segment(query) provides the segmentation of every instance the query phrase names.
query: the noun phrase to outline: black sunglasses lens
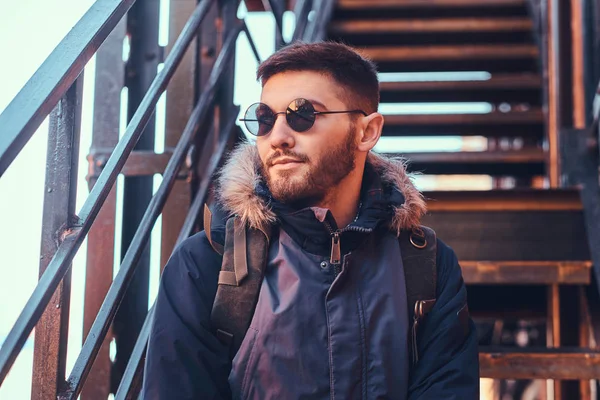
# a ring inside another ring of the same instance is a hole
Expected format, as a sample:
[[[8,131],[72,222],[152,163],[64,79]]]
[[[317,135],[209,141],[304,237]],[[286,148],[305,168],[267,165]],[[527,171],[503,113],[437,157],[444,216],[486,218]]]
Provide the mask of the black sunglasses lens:
[[[266,104],[260,103],[255,103],[248,108],[244,116],[244,120],[246,127],[250,133],[256,136],[263,136],[270,132],[275,122],[275,115],[271,109]]]
[[[315,119],[315,110],[313,104],[308,100],[300,98],[291,102],[286,111],[286,119],[290,127],[297,132],[303,132],[309,130],[314,125]]]

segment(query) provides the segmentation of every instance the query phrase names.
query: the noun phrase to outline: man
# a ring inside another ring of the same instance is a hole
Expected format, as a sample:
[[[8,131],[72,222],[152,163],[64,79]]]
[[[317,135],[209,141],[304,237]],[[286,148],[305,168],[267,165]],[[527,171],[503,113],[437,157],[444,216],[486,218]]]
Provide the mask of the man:
[[[257,69],[263,86],[260,103],[250,106],[243,119],[250,133],[256,136],[256,144],[243,144],[233,152],[220,174],[215,192],[220,208],[252,228],[273,227],[264,276],[250,326],[232,361],[228,345],[219,339],[210,317],[217,290],[222,257],[212,246],[212,241],[223,243],[223,227],[200,233],[188,239],[175,251],[163,273],[149,343],[144,384],[145,399],[380,399],[478,399],[478,355],[475,328],[468,315],[466,291],[455,254],[441,240],[437,243],[437,301],[418,330],[419,362],[411,366],[407,294],[398,234],[416,227],[427,208],[421,195],[412,184],[403,163],[371,153],[380,137],[385,118],[378,113],[379,87],[375,66],[345,45],[333,43],[294,44],[275,53]]]

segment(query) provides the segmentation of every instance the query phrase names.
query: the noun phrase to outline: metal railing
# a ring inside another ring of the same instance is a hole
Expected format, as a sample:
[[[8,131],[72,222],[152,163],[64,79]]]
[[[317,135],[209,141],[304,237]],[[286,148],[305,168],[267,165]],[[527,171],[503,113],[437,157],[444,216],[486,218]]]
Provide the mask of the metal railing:
[[[84,67],[110,33],[133,5],[136,0],[98,0],[56,48],[0,116],[0,178],[46,117],[50,114],[50,127],[44,210],[41,275],[37,285],[0,350],[0,384],[3,382],[31,332],[43,315],[57,289],[63,285],[63,292],[68,292],[72,260],[83,242],[116,180],[154,112],[160,97],[167,87],[215,0],[200,0],[164,62],[164,68],[158,72],[97,179],[79,213],[75,215],[75,199],[81,113],[82,75]],[[56,386],[42,389],[61,399],[73,399],[78,397],[135,271],[137,263],[150,237],[151,230],[164,207],[189,148],[202,125],[209,119],[208,111],[214,104],[224,73],[231,64],[240,32],[245,32],[254,55],[260,62],[254,41],[244,21],[238,20],[228,31],[210,75],[163,174],[163,180],[147,209],[92,326],[70,375],[65,382],[66,337],[68,329],[68,294],[61,299],[60,317],[53,314],[49,318],[59,318],[61,329],[58,333],[58,366],[53,375]],[[299,0],[296,7],[297,23],[293,38],[309,41],[322,39],[334,5],[332,0]],[[147,317],[120,384],[116,399],[135,398],[140,387],[146,343],[152,314],[152,309]],[[217,168],[235,132],[239,132],[232,117],[221,129],[216,150],[210,156],[204,176],[209,178]],[[207,196],[210,181],[206,177],[200,184],[178,238],[178,244],[193,232],[196,219]],[[270,0],[278,30],[278,45],[284,45],[282,29],[283,2]],[[232,3],[239,6],[239,0],[220,0],[218,4]],[[230,116],[237,115],[237,110],[232,103]],[[315,18],[309,21],[309,12],[315,12]],[[45,339],[36,335],[36,341]]]

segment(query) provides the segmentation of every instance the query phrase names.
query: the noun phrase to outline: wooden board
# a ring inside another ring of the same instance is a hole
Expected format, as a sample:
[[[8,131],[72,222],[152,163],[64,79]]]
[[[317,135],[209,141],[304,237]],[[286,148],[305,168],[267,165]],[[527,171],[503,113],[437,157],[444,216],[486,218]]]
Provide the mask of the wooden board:
[[[333,21],[329,27],[330,34],[339,35],[379,34],[406,33],[404,34],[423,33],[473,32],[500,32],[529,31],[533,28],[531,19],[524,17],[519,17],[515,18],[478,18],[412,19],[385,19],[376,21],[369,19]]]
[[[337,0],[337,7],[344,9],[379,8],[422,8],[453,7],[451,8],[471,7],[475,4],[474,0]],[[525,6],[525,0],[486,0],[477,2],[476,6],[481,8]]]
[[[586,285],[590,283],[591,279],[590,273],[592,265],[591,261],[565,261],[563,262],[551,261],[460,261],[464,279],[467,284],[582,284]]]
[[[553,349],[524,352],[513,352],[506,350],[490,351],[481,347],[479,356],[481,377],[500,379],[562,379],[566,380],[577,379],[597,379],[600,375],[600,354],[591,350],[579,350]]]

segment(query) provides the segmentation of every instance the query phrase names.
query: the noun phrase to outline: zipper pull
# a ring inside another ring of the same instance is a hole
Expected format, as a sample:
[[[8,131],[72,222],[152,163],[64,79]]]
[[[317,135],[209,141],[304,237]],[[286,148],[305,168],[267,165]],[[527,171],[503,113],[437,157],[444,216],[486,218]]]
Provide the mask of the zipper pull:
[[[412,359],[412,366],[416,365],[419,359],[418,349],[417,338],[418,330],[418,326],[419,320],[415,317],[413,322],[411,336],[411,343],[412,355],[411,353]]]
[[[332,234],[332,245],[331,250],[330,263],[334,265],[340,264],[341,260],[341,256],[340,235],[337,231]]]
[[[413,367],[419,360],[418,348],[417,339],[419,323],[424,316],[423,301],[418,300],[415,304],[414,314],[413,321],[411,339],[412,357],[412,361]]]

